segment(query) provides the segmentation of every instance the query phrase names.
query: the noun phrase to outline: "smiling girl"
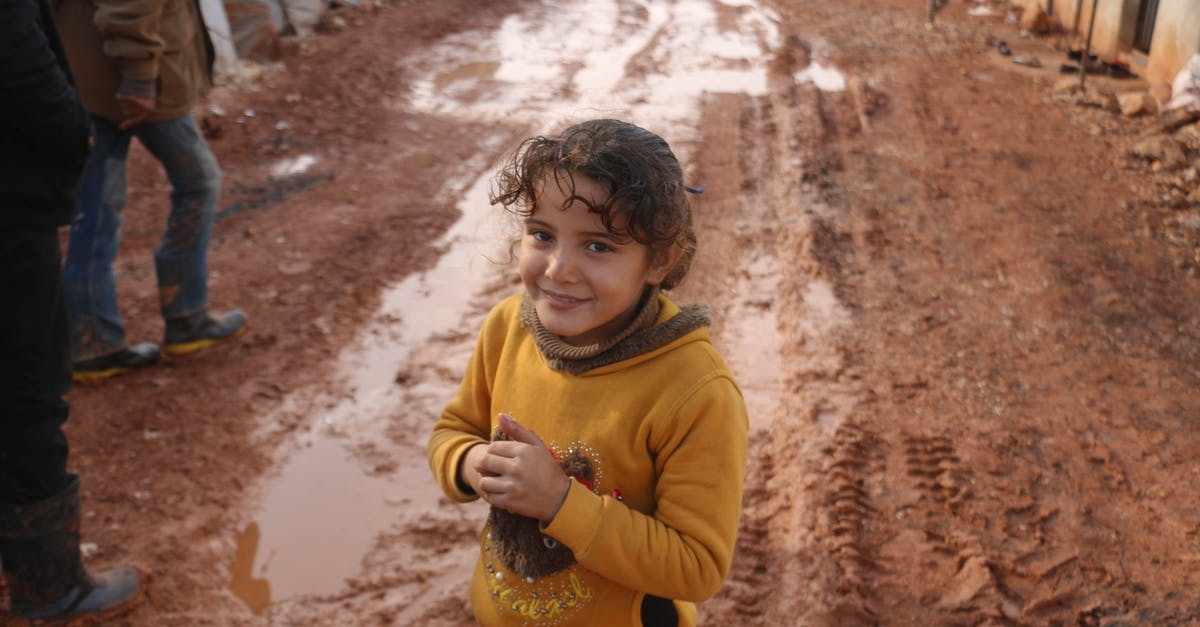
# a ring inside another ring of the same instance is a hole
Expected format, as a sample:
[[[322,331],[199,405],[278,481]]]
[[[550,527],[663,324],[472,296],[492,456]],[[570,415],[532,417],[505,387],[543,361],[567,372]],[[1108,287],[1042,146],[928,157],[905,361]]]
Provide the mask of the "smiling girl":
[[[475,617],[483,625],[694,625],[697,614],[694,603],[715,595],[728,573],[735,543],[747,449],[748,420],[740,391],[711,342],[707,307],[679,307],[662,292],[679,285],[697,248],[680,165],[665,140],[641,127],[615,120],[594,120],[572,126],[555,137],[534,137],[522,143],[499,174],[493,199],[524,221],[518,252],[523,291],[499,303],[487,317],[459,391],[433,428],[428,450],[431,467],[444,492],[459,503],[481,498],[491,506],[470,591]]]

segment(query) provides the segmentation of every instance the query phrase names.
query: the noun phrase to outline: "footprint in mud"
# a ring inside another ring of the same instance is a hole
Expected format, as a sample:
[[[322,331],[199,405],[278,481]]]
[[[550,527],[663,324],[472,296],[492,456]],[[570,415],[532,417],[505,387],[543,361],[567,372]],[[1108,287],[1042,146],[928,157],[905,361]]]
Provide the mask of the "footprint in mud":
[[[970,496],[969,485],[960,467],[960,459],[956,454],[951,440],[943,436],[910,436],[905,438],[907,474],[916,479],[916,486],[937,503],[947,505],[953,510],[957,510],[964,501]]]

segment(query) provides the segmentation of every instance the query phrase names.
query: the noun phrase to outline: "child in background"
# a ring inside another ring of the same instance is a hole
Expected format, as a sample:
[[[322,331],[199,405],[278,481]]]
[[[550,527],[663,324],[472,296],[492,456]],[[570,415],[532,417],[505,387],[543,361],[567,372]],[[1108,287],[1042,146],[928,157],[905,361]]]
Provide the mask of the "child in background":
[[[525,290],[502,301],[488,314],[459,391],[434,427],[428,449],[431,467],[444,492],[459,503],[482,497],[491,506],[469,595],[481,625],[695,625],[696,603],[716,594],[728,573],[735,544],[747,450],[748,419],[741,393],[710,339],[707,307],[679,307],[660,291],[675,287],[687,272],[696,243],[680,165],[664,139],[642,128],[616,120],[594,120],[574,125],[556,137],[534,137],[523,142],[499,174],[492,200],[523,219],[518,268]]]

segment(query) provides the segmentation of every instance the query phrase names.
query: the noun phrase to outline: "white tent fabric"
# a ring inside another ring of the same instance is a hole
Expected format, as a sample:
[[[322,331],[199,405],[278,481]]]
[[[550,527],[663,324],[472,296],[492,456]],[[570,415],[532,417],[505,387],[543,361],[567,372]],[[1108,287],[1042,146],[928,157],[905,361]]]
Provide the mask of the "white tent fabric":
[[[225,0],[198,0],[214,46],[216,55],[215,72],[220,75],[235,74],[239,60],[247,51],[238,49],[239,42],[254,44],[264,36],[272,38],[280,34],[309,35],[321,20],[328,4],[326,0],[238,0],[237,5],[260,5],[259,9],[269,20],[269,24],[243,20],[235,25],[231,23]],[[238,32],[238,28],[263,29],[275,31],[268,33],[257,31]]]
[[[200,0],[200,8],[215,49],[215,72],[220,75],[226,75],[234,72],[238,61],[238,56],[234,45],[229,21],[224,7],[223,0]]]
[[[1177,74],[1172,85],[1172,98],[1168,104],[1168,109],[1200,106],[1200,53],[1193,55],[1187,64]]]

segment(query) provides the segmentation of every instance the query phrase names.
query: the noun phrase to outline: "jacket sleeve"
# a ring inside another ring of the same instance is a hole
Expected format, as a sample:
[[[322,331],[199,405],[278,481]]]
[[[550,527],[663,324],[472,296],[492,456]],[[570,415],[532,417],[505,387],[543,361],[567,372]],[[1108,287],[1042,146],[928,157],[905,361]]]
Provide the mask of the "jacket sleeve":
[[[103,51],[105,55],[117,61],[124,80],[144,83],[155,80],[158,76],[158,63],[165,49],[165,43],[161,33],[162,13],[167,0],[94,0],[96,7],[94,20],[103,41]]]
[[[40,26],[37,2],[29,0],[0,0],[0,124],[14,135],[24,137],[31,148],[63,163],[78,162],[80,167],[86,154],[90,130],[88,118],[66,71],[54,54],[48,38]]]
[[[88,117],[70,80],[55,56],[45,32],[40,28],[36,2],[28,0],[0,0],[0,122],[13,132],[32,139],[30,145],[49,154],[74,156],[85,153],[89,134]]]
[[[718,374],[699,384],[694,393],[685,399],[652,446],[657,454],[656,512],[646,515],[609,496],[597,495],[573,479],[566,500],[555,518],[542,531],[571,548],[580,565],[627,587],[670,599],[701,602],[718,592],[731,567],[740,512],[748,442],[748,420],[742,396],[730,377]]]
[[[500,305],[489,314],[483,327],[457,394],[445,407],[431,434],[427,450],[430,466],[440,487],[449,498],[458,502],[467,502],[479,497],[459,480],[458,469],[461,458],[474,444],[489,443],[491,428],[491,391],[495,376],[495,363],[505,336],[505,324],[498,314]]]

